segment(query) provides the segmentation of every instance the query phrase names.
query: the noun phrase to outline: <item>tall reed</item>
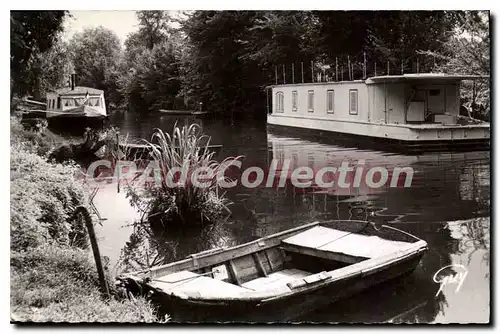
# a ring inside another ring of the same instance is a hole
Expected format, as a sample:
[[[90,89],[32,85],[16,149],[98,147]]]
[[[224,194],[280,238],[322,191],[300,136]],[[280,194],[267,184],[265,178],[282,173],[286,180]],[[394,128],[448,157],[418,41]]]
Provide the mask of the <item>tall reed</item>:
[[[149,222],[154,223],[184,225],[191,224],[212,223],[230,213],[227,205],[231,204],[219,187],[218,176],[220,169],[225,164],[241,158],[242,157],[229,157],[221,162],[216,161],[214,157],[216,153],[210,149],[210,137],[202,134],[200,126],[196,124],[180,127],[175,125],[171,134],[156,129],[150,141],[144,141],[150,150],[150,156],[155,163],[160,175],[160,182],[154,182],[145,186],[141,190],[131,187],[129,193],[133,205],[142,210]],[[204,187],[200,187],[192,183],[192,173],[203,168],[211,171],[203,180]],[[181,171],[184,171],[185,178],[184,182],[179,182]]]

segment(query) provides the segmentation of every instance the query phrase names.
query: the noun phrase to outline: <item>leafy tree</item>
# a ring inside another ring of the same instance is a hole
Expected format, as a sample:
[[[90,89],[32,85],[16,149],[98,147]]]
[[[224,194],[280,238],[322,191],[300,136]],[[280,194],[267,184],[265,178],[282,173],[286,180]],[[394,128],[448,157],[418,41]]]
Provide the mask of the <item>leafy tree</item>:
[[[404,72],[417,72],[417,61],[419,65],[419,72],[430,72],[434,65],[434,59],[431,57],[419,57],[418,51],[423,49],[434,50],[438,50],[441,46],[444,40],[448,39],[453,27],[454,16],[447,12],[443,11],[404,11],[390,12],[382,12],[373,19],[370,23],[367,39],[367,48],[370,54],[370,58],[374,59],[381,64],[386,72],[386,65],[389,61],[392,74],[400,73],[402,68]]]
[[[139,28],[137,32],[130,34],[125,42],[125,50],[124,63],[126,67],[122,81],[122,92],[131,107],[142,112],[151,111],[156,111],[161,108],[171,108],[178,107],[182,108],[182,104],[176,100],[180,89],[178,59],[180,51],[173,43],[180,44],[183,38],[169,27],[170,17],[166,11],[139,11],[137,15],[139,23]]]
[[[29,82],[33,82],[33,87],[32,89],[35,100],[45,96],[46,92],[52,90],[68,85],[70,75],[73,70],[72,60],[69,54],[69,48],[66,42],[59,39],[51,48],[44,52],[34,54],[29,75]]]
[[[489,25],[489,17],[486,12],[474,11],[466,12],[455,12],[454,16],[456,24],[454,31],[447,40],[441,42],[441,48],[436,51],[426,50],[419,53],[437,60],[437,65],[435,71],[453,74],[490,75],[490,48]],[[490,103],[490,83],[488,78],[487,80],[467,81],[463,82],[461,92],[462,103],[468,110],[470,117],[489,119]]]
[[[122,99],[119,87],[121,69],[120,65],[121,59],[121,45],[118,36],[112,31],[101,26],[96,28],[87,28],[82,32],[74,35],[70,42],[73,61],[78,85],[94,87],[106,91],[108,102],[118,106]]]
[[[67,11],[11,11],[10,16],[11,42],[11,54],[10,58],[11,68],[11,98],[15,95],[23,96],[32,92],[35,85],[30,74],[35,56],[50,49],[57,37],[58,33],[62,31],[62,23]]]
[[[166,39],[168,35],[170,28],[169,26],[170,18],[167,11],[149,10],[151,11],[138,11],[137,16],[139,23],[139,29],[138,34],[143,40],[148,49],[152,49],[155,45],[160,43]]]
[[[149,110],[168,109],[172,109],[178,106],[176,103],[176,97],[180,89],[180,85],[178,69],[171,45],[167,42],[155,45],[152,50],[147,50],[141,54],[141,58],[138,64],[135,80],[139,83],[141,91],[140,95],[145,105]]]

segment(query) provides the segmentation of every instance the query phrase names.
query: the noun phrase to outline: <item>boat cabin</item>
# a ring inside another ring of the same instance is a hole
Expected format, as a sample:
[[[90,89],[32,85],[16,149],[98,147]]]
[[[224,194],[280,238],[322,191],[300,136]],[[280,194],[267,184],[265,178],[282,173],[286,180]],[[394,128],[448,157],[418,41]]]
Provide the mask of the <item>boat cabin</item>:
[[[104,96],[104,91],[90,87],[78,86],[73,87],[67,87],[55,90],[47,93],[47,111],[60,112],[69,112],[83,106],[88,106],[101,115],[106,116],[106,108]]]

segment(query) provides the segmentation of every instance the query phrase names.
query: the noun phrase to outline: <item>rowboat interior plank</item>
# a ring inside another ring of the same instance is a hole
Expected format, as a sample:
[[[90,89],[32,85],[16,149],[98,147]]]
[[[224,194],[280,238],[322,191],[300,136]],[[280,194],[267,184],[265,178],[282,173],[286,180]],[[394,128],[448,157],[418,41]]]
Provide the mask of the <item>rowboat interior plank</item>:
[[[312,248],[318,248],[333,241],[343,237],[349,234],[350,232],[341,231],[334,229],[321,226],[316,226],[303,232],[283,240],[284,243],[297,245],[300,246]]]
[[[333,253],[342,254],[353,257],[353,261],[347,261],[354,264],[357,258],[372,258],[381,256],[408,247],[412,243],[383,239],[377,236],[370,236],[341,231],[321,226],[317,226],[291,237],[283,240],[283,248],[290,251],[300,252],[302,250],[310,255],[310,250],[317,250],[318,256],[324,257],[328,257],[328,253]],[[337,259],[333,256],[328,258]]]
[[[311,275],[311,273],[309,272],[297,269],[286,269],[269,274],[267,277],[260,277],[245,283],[242,285],[243,287],[257,291],[272,289],[277,287],[286,285],[286,284],[301,278]]]
[[[338,253],[342,253],[358,257],[373,258],[385,255],[408,247],[412,243],[383,239],[377,236],[369,236],[357,234],[351,234],[318,248],[321,250]]]
[[[229,260],[228,263],[228,270],[232,280],[234,282],[239,286],[243,285],[238,275],[238,273],[235,265],[233,261],[234,260]]]
[[[253,257],[256,265],[258,269],[260,274],[265,277],[269,276],[268,275],[261,261],[259,254],[259,252],[257,252],[253,254]]]
[[[188,271],[179,272],[161,277],[154,280],[154,286],[161,289],[166,292],[200,292],[201,295],[206,295],[210,294],[228,296],[237,296],[247,290],[236,285],[208,277],[199,275]]]

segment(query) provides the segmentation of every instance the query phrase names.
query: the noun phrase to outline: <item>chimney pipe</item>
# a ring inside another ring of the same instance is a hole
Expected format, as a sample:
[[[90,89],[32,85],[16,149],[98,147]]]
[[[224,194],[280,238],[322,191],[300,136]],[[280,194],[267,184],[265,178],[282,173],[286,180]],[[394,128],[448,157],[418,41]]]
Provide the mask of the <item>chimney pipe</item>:
[[[76,74],[71,74],[71,90],[74,90],[75,88],[75,86]]]

